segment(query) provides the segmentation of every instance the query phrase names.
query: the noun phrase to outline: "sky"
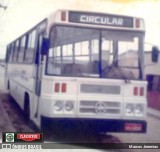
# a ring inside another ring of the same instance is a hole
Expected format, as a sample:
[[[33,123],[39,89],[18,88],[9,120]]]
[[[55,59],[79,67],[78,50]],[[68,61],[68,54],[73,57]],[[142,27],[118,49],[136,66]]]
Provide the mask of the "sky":
[[[83,0],[28,0],[0,0],[1,5],[7,6],[7,9],[0,8],[0,58],[4,58],[5,54],[5,49],[7,44],[16,38],[21,35],[30,28],[36,24],[52,12],[58,9],[64,9],[83,10],[100,12],[104,13],[108,13],[133,16],[144,18],[146,31],[145,38],[145,42],[160,46],[160,8],[160,0]]]

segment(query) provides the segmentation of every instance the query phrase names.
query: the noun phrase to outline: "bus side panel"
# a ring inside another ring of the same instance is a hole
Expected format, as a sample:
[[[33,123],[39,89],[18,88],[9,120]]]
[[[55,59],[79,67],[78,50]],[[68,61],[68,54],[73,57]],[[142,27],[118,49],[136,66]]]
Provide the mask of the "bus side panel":
[[[33,65],[21,64],[11,64],[13,65],[8,64],[8,69],[7,73],[8,77],[7,77],[9,84],[9,91],[11,95],[16,101],[21,108],[24,109],[24,101],[25,93],[27,93],[29,94],[29,98],[32,99],[33,97],[34,82],[33,79]]]

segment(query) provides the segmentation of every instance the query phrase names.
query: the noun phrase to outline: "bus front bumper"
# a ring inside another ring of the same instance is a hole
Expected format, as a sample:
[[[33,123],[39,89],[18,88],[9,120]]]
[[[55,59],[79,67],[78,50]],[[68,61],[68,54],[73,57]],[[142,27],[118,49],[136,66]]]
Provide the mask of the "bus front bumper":
[[[88,132],[111,132],[116,133],[121,132],[132,133],[130,132],[137,133],[146,133],[147,129],[147,122],[143,120],[128,120],[110,119],[99,119],[81,118],[52,118],[41,116],[41,128],[50,127],[50,129],[55,128],[59,130],[61,129],[64,130],[80,130],[78,131],[84,130]]]

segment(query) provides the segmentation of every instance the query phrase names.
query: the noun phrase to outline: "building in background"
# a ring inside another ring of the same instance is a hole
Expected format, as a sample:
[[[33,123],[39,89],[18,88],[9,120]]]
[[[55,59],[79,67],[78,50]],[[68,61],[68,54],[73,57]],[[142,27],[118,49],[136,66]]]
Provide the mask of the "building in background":
[[[160,110],[160,55],[157,63],[153,63],[151,58],[152,54],[151,51],[146,51],[144,55],[144,70],[145,74],[144,77],[148,82],[147,90],[148,106],[157,110]],[[129,53],[122,54],[119,60],[120,65],[121,64],[124,63],[124,65],[126,64],[134,67],[134,66],[139,63],[135,63],[137,56],[137,52],[133,50],[129,51],[127,52]],[[136,74],[133,69],[132,73],[135,75]],[[124,57],[128,56],[126,57],[128,58],[124,58]],[[127,62],[126,60],[127,59]]]
[[[157,63],[153,63],[151,59],[151,52],[145,52],[145,60],[144,58],[145,66],[145,75],[146,79],[148,82],[148,91],[155,91],[160,93],[160,55]]]
[[[148,82],[148,92],[147,96],[148,100],[148,106],[157,110],[160,110],[160,55],[157,63],[153,63],[151,59],[151,52],[145,52],[145,73],[146,79]]]

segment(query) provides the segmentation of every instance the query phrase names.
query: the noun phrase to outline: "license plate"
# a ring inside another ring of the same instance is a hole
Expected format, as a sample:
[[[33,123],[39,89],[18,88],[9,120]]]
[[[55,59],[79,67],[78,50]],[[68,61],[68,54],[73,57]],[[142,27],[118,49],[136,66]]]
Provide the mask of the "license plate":
[[[142,130],[142,124],[132,123],[125,123],[125,131],[137,131],[138,132]]]

